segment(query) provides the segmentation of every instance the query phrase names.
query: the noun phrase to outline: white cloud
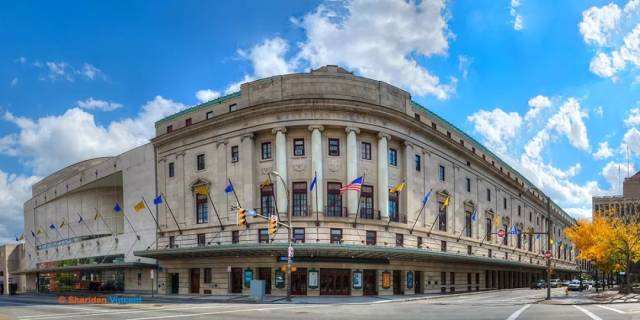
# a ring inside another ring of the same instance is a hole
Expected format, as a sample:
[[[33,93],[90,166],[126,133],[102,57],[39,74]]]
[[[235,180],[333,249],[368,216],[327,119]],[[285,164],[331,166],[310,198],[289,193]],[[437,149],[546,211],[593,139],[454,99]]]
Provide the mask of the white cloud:
[[[489,111],[481,110],[469,116],[467,120],[474,124],[474,130],[482,135],[488,142],[492,146],[499,149],[504,149],[509,140],[513,138],[516,134],[521,125],[522,120],[519,114],[515,112],[508,113],[499,108]]]
[[[518,9],[521,5],[521,4],[520,0],[511,0],[510,5],[510,15],[513,19],[513,26],[514,30],[519,31],[520,31],[524,28],[524,24],[523,17],[518,13]]]
[[[60,62],[52,62],[50,61],[43,63],[39,61],[35,61],[32,65],[37,68],[46,68],[47,73],[39,76],[39,80],[51,80],[49,81],[65,80],[71,82],[75,81],[77,75],[87,80],[106,79],[106,77],[102,71],[96,67],[88,63],[85,63],[81,66],[77,68],[64,61]]]
[[[77,106],[83,109],[91,110],[112,111],[121,108],[122,104],[100,100],[94,99],[93,97],[89,97],[89,98],[83,101],[77,101]]]
[[[470,66],[473,62],[473,59],[467,56],[463,55],[459,55],[458,58],[458,69],[462,74],[462,80],[466,80],[468,76],[468,70]]]
[[[248,50],[237,50],[240,58],[248,60],[252,63],[253,71],[252,75],[245,74],[243,80],[229,85],[225,92],[227,94],[238,91],[242,83],[252,81],[256,79],[268,77],[276,75],[292,73],[294,69],[293,62],[287,61],[285,56],[289,49],[287,42],[283,38],[276,37],[271,39],[267,39]]]
[[[620,146],[623,147],[621,148],[628,147],[631,152],[637,155],[640,155],[640,131],[634,127],[628,129],[627,132],[626,132],[623,137],[623,142],[624,146]]]
[[[540,112],[544,109],[550,107],[552,104],[551,100],[547,97],[542,95],[538,95],[528,100],[528,104],[530,108],[525,115],[524,120],[527,121],[531,120],[537,117]]]
[[[65,62],[46,62],[45,65],[48,70],[47,78],[53,81],[57,80],[62,79],[69,81],[73,81],[73,77],[68,73],[67,69],[69,65]],[[44,79],[46,78],[41,78]]]
[[[77,70],[76,72],[82,75],[88,79],[93,80],[99,77],[104,77],[104,76],[101,70],[90,64],[86,63],[84,63],[81,69]]]
[[[609,184],[610,188],[607,190],[602,192],[602,194],[607,195],[618,195],[622,194],[622,187],[621,185],[625,177],[629,176],[635,173],[635,169],[632,163],[619,163],[612,161],[604,166],[601,172],[601,174]]]
[[[563,208],[568,214],[577,219],[584,219],[591,220],[592,216],[592,208],[588,207],[571,207],[567,208]]]
[[[599,116],[602,117],[604,112],[602,106],[598,106],[594,109],[594,113]]]
[[[135,118],[127,118],[112,122],[105,126],[97,124],[93,115],[79,108],[71,108],[61,115],[47,116],[36,119],[15,116],[9,112],[5,113],[4,119],[16,125],[20,129],[19,133],[3,137],[0,141],[6,141],[4,145],[0,142],[0,152],[9,155],[18,157],[33,169],[36,174],[44,175],[81,160],[94,157],[116,155],[147,142],[154,134],[154,121],[184,109],[184,105],[157,95],[154,99],[145,104]]]
[[[633,108],[629,110],[629,114],[627,118],[624,121],[625,125],[629,127],[639,125],[640,123],[640,108]]]
[[[614,155],[614,151],[609,146],[607,141],[605,141],[600,143],[597,151],[593,154],[594,158],[598,160],[605,159],[612,157]]]
[[[216,91],[209,89],[205,89],[201,90],[198,90],[195,95],[199,102],[203,103],[217,98],[220,97],[220,93]]]
[[[11,80],[10,84],[12,88],[13,87],[17,86],[17,85],[19,81],[20,80],[16,77],[15,77]]]
[[[607,44],[613,31],[615,30],[619,23],[621,15],[621,10],[615,3],[608,3],[610,4],[600,7],[592,7],[586,10],[582,13],[583,19],[579,24],[579,28],[584,40],[588,44],[594,44],[600,46]]]
[[[22,232],[23,224],[23,205],[25,201],[31,197],[31,186],[42,178],[35,176],[28,176],[12,174],[0,170],[0,242],[3,237],[5,243],[9,241],[14,242],[14,236]]]
[[[18,58],[15,61],[21,64],[24,64],[28,62],[26,61],[28,61],[26,57],[22,56]]]

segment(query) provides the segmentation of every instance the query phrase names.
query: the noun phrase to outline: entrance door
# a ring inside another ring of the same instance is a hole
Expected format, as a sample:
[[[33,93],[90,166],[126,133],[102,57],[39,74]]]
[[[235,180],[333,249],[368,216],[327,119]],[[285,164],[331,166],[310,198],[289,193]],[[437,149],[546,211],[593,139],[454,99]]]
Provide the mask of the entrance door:
[[[264,280],[265,282],[265,294],[271,294],[271,268],[258,268],[258,280]]]
[[[403,294],[402,291],[402,271],[398,270],[394,270],[393,273],[393,294],[395,295],[399,295]]]
[[[416,294],[420,294],[424,293],[423,288],[422,272],[420,271],[414,271],[414,284],[415,292]]]
[[[242,293],[242,285],[243,279],[242,268],[232,268],[231,273],[231,293]]]
[[[291,273],[291,295],[307,295],[307,268],[297,268],[297,270]]]
[[[179,294],[179,273],[171,273],[170,276],[171,290],[171,294]]]
[[[198,268],[194,268],[190,269],[190,293],[193,294],[199,294],[200,292],[200,269]]]
[[[350,286],[351,288],[350,277],[351,273],[350,269],[320,269],[320,295],[350,295]]]
[[[366,296],[373,296],[377,295],[377,270],[365,270],[367,269],[363,270],[363,294]]]

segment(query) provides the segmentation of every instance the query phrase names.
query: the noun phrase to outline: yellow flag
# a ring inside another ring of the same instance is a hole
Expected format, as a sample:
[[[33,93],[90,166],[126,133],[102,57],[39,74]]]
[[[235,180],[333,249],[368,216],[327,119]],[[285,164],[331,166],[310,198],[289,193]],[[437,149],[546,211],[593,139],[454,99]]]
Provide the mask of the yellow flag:
[[[38,228],[37,233],[36,231],[37,235],[39,235],[43,233],[43,232],[41,228]]]
[[[500,219],[499,215],[496,215],[495,223],[497,227],[498,226],[500,225]]]
[[[96,209],[96,213],[94,217],[94,220],[98,220],[98,219],[100,216],[99,210],[98,212]]]
[[[442,205],[442,209],[444,209],[448,207],[449,203],[449,197],[447,196],[444,201]]]
[[[145,208],[145,203],[142,201],[141,201],[135,205],[134,208],[135,211],[138,212],[143,209]]]
[[[60,225],[59,224],[59,229],[61,229],[65,226],[65,222],[64,219]]]
[[[554,244],[554,240],[552,239],[550,239],[550,244],[553,245]]]
[[[208,196],[209,191],[207,186],[205,185],[200,185],[194,188],[194,192],[197,194]]]
[[[262,183],[261,181],[260,188],[263,188],[271,184],[269,178],[265,179]]]
[[[392,188],[391,187],[390,192],[394,193],[403,191],[406,186],[406,184],[404,181],[396,185]],[[446,199],[445,201],[447,201]]]

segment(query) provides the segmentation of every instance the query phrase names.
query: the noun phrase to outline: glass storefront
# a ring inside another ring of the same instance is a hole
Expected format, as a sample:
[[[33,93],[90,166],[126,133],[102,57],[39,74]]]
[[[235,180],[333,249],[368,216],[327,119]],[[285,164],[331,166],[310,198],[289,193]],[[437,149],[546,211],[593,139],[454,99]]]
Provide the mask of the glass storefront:
[[[39,274],[38,282],[39,286],[39,292],[63,292],[86,291],[120,292],[124,291],[124,271],[120,270],[107,270],[101,271],[97,270],[82,271],[45,273]]]

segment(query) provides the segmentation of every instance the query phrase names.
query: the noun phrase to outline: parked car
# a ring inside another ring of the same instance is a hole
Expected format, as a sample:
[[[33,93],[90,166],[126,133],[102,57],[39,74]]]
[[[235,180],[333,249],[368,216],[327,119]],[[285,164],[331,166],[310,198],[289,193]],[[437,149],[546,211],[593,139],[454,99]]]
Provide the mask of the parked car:
[[[550,282],[550,287],[553,288],[557,288],[561,286],[561,282],[560,279],[551,279]]]
[[[567,287],[569,291],[581,291],[585,289],[585,286],[581,284],[580,280],[571,280]]]
[[[564,287],[568,286],[571,282],[571,280],[564,280],[566,281],[562,281],[561,285]]]
[[[546,287],[546,284],[544,280],[537,280],[532,282],[530,288],[533,289],[542,289]]]

